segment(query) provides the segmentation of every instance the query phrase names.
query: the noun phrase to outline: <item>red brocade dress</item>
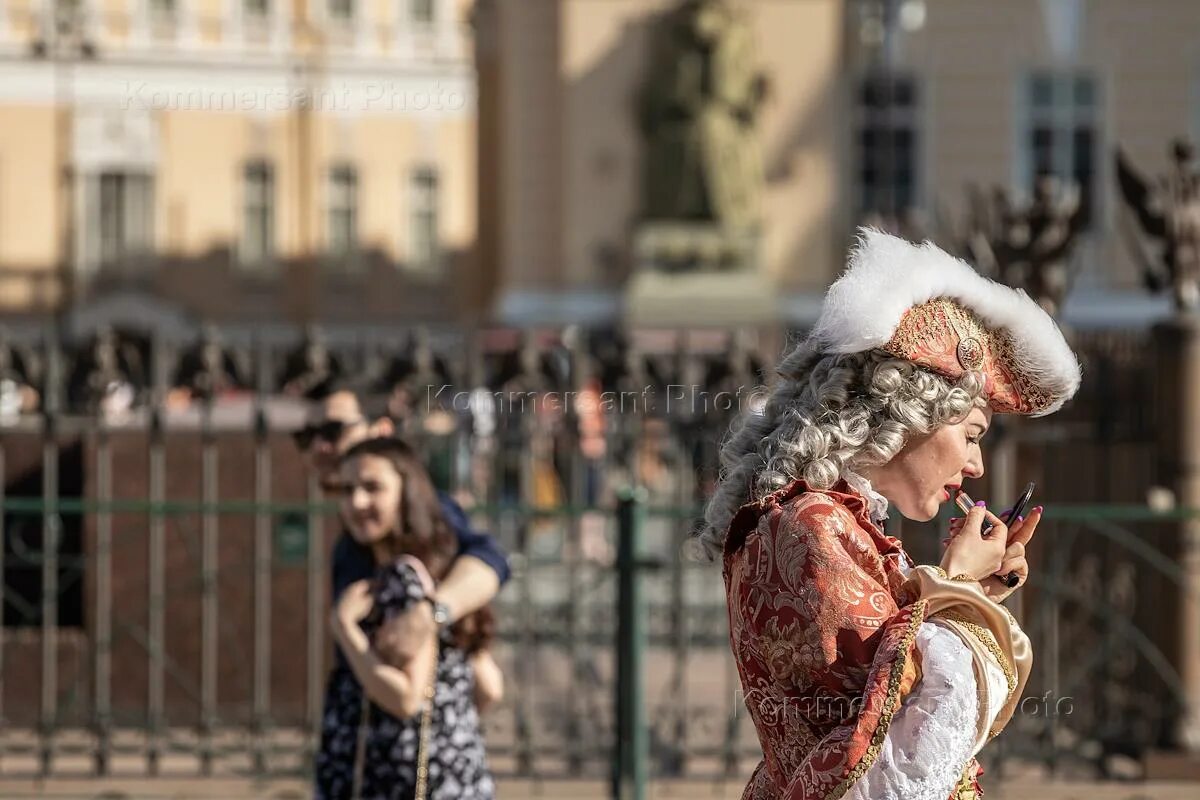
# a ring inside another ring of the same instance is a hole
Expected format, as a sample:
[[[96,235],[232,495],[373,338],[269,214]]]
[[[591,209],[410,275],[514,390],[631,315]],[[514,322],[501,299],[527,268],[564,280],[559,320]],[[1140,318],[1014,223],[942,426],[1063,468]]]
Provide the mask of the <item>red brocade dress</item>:
[[[914,567],[898,539],[887,536],[872,519],[870,503],[883,502],[863,479],[852,476],[855,489],[843,479],[832,490],[810,490],[802,480],[742,507],[731,522],[722,559],[733,651],[745,700],[764,754],[744,793],[743,800],[887,800],[964,800],[982,795],[975,753],[1010,720],[1032,663],[1029,641],[1006,609],[987,598],[978,582],[949,580],[938,567]]]

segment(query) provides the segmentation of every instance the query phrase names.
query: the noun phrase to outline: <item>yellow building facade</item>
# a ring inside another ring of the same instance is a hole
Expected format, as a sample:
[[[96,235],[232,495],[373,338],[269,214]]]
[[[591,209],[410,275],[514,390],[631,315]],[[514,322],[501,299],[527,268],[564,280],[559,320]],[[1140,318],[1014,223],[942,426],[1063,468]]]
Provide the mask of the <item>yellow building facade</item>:
[[[663,17],[683,0],[0,0],[0,305],[10,313],[45,313],[66,295],[77,305],[124,275],[196,318],[259,317],[289,322],[496,320],[529,325],[631,319],[647,143],[638,121],[639,96],[651,74],[651,42]],[[949,243],[962,236],[968,186],[1005,188],[1018,203],[1029,197],[1034,174],[1045,168],[1083,187],[1090,220],[1073,258],[1066,320],[1080,324],[1140,324],[1166,311],[1167,302],[1140,293],[1140,260],[1117,192],[1112,159],[1118,143],[1149,177],[1166,170],[1169,140],[1200,133],[1200,19],[1192,0],[1013,0],[1003,3],[920,0],[728,0],[748,21],[766,91],[755,126],[763,179],[754,302],[726,303],[728,283],[689,292],[686,274],[650,287],[659,303],[633,321],[666,324],[805,323],[841,265],[856,224],[873,213],[914,213],[926,233]]]
[[[375,276],[399,296],[410,283],[429,294],[466,268],[475,239],[475,86],[466,2],[439,0],[3,0],[0,4],[0,285],[0,305],[11,311],[43,311],[55,305],[65,284],[74,304],[85,301],[112,277],[149,276],[156,294],[168,294],[184,312],[210,318],[254,316],[255,307],[235,311],[241,287],[300,283],[306,286],[275,310],[284,320],[308,321],[341,313],[325,307],[326,286]],[[377,297],[368,308],[381,314],[405,307],[402,295],[391,304]],[[346,314],[362,306],[348,296]]]

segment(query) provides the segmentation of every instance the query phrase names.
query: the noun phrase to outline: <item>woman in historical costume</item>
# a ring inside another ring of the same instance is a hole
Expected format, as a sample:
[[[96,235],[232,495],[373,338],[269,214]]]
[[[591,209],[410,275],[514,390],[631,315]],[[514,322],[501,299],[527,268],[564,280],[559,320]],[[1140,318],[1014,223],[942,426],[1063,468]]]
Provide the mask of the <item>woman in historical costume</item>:
[[[1041,516],[1040,506],[1007,527],[980,503],[956,526],[939,566],[914,566],[898,539],[886,535],[882,527],[891,505],[909,519],[927,521],[971,479],[984,474],[980,442],[996,412],[1041,416],[1059,409],[1078,389],[1079,363],[1052,319],[1022,292],[994,283],[929,243],[919,246],[876,231],[864,230],[845,274],[830,288],[813,333],[783,357],[769,401],[761,412],[748,412],[722,449],[722,477],[707,510],[700,543],[711,558],[722,558],[733,654],[764,755],[745,791],[745,798],[893,798],[913,800],[975,797],[979,794],[977,753],[1011,718],[1031,667],[1030,642],[1001,602],[1029,576],[1024,552]]]

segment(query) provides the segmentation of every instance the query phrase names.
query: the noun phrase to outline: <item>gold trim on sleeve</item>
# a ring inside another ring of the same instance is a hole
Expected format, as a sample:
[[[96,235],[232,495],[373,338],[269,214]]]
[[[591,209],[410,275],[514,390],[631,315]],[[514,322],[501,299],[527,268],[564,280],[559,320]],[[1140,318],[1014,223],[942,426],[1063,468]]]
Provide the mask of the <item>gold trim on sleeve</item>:
[[[963,613],[952,608],[937,612],[934,617],[957,623],[961,625],[973,634],[980,642],[996,659],[998,664],[1004,672],[1010,696],[1017,686],[1017,677],[1013,666],[1001,650],[995,637],[991,631]]]
[[[925,621],[927,602],[921,599],[914,604],[912,614],[898,648],[900,654],[893,663],[888,682],[887,694],[884,705],[870,744],[863,756],[843,781],[826,796],[826,800],[839,800],[870,767],[877,759],[892,719],[900,705],[899,694],[908,658],[906,654],[912,646],[920,625]]]

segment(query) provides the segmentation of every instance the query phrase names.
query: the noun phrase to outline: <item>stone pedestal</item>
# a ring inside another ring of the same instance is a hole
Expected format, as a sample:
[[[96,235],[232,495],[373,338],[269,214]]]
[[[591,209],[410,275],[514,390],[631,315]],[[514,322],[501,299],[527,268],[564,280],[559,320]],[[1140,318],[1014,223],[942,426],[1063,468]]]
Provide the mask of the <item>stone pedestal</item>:
[[[760,236],[754,232],[732,232],[702,223],[663,223],[643,224],[635,235],[633,249],[634,273],[629,283],[625,300],[625,318],[631,324],[641,326],[721,326],[772,323],[781,319],[776,290],[762,274],[759,266]]]
[[[1200,316],[1181,315],[1155,328],[1158,390],[1158,451],[1161,482],[1174,490],[1179,508],[1200,510]],[[1175,746],[1189,752],[1200,752],[1200,517],[1185,517],[1179,521],[1173,556],[1183,571],[1183,583],[1178,588],[1176,606],[1173,610],[1174,634],[1168,654],[1179,675],[1183,695],[1172,730]]]

